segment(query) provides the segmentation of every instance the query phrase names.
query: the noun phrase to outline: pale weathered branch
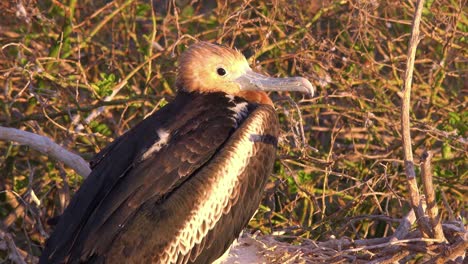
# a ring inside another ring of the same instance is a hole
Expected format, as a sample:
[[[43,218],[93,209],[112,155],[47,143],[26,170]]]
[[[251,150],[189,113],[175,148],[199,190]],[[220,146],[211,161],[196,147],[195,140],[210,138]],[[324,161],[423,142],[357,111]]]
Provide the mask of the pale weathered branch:
[[[17,142],[23,145],[29,146],[65,164],[74,170],[78,174],[84,177],[87,177],[91,171],[89,165],[82,157],[67,150],[61,146],[51,140],[50,138],[14,128],[0,127],[0,140]]]
[[[403,144],[405,169],[407,180],[407,185],[410,198],[410,202],[412,207],[415,212],[419,226],[425,237],[433,237],[429,224],[424,215],[424,211],[420,202],[420,197],[417,184],[412,151],[410,129],[410,115],[409,115],[411,104],[410,104],[412,81],[415,57],[418,43],[419,43],[419,29],[423,6],[424,4],[424,0],[418,0],[417,3],[412,26],[411,37],[409,43],[404,80],[404,85],[402,101],[401,114],[402,138]]]
[[[440,216],[438,212],[438,208],[435,196],[435,193],[433,185],[432,168],[431,164],[433,153],[430,151],[426,151],[423,155],[422,159],[421,174],[422,181],[426,198],[427,208],[426,212],[429,218],[432,230],[434,237],[440,241],[446,241],[442,228]]]
[[[400,224],[396,230],[395,231],[392,237],[392,240],[400,240],[407,236],[411,228],[411,227],[416,220],[416,218],[413,208],[406,216],[401,219]]]

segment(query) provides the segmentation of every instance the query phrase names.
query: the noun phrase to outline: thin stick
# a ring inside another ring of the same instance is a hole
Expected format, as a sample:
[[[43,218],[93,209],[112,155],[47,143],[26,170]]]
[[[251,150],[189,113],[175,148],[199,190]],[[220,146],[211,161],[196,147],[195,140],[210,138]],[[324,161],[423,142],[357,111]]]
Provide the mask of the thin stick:
[[[389,242],[372,245],[362,246],[363,247],[350,248],[342,251],[345,252],[358,252],[364,250],[368,250],[380,248],[385,248],[394,245],[402,245],[413,242],[437,242],[437,240],[429,238],[412,238],[408,239],[405,239],[393,241],[389,241]]]
[[[51,140],[50,138],[14,128],[0,127],[0,140],[17,142],[21,144],[29,146],[47,155],[52,157],[57,160],[62,162],[71,168],[77,173],[85,178],[88,176],[91,170],[88,164],[82,157],[67,150]]]
[[[431,230],[424,216],[424,211],[420,203],[420,197],[417,184],[412,151],[410,129],[410,118],[409,113],[411,105],[410,103],[412,79],[414,68],[414,64],[417,47],[419,40],[419,29],[424,0],[418,0],[416,8],[412,27],[411,38],[410,38],[406,64],[401,112],[402,139],[403,141],[404,157],[405,171],[406,173],[408,190],[410,198],[411,205],[415,212],[421,230],[425,237],[432,237]]]
[[[453,244],[447,249],[443,252],[437,256],[424,263],[425,264],[431,264],[448,263],[449,260],[454,260],[458,258],[461,258],[461,260],[464,264],[463,259],[467,260],[465,255],[468,248],[468,242],[465,238],[461,237],[457,242]],[[450,263],[462,263],[460,262],[456,262],[454,261]]]
[[[108,96],[105,97],[103,101],[108,102],[112,101],[115,96],[119,93],[121,89],[125,87],[130,79],[142,68],[147,64],[151,64],[151,61],[155,59],[160,56],[161,56],[161,53],[157,53],[148,58],[134,69],[121,81],[116,85],[113,88],[112,94]],[[104,104],[98,108],[93,110],[84,121],[85,124],[88,124],[105,111],[106,108]],[[80,124],[75,128],[75,132],[79,132],[83,130],[84,128],[84,124]]]
[[[416,220],[416,216],[415,215],[414,210],[410,210],[410,211],[406,216],[401,219],[400,224],[396,230],[395,231],[392,237],[392,240],[400,240],[407,236],[411,228],[411,227]]]
[[[440,215],[438,214],[438,210],[433,183],[433,179],[431,163],[433,155],[432,151],[425,151],[422,158],[421,176],[425,193],[427,206],[427,210],[426,211],[429,218],[433,233],[435,239],[439,239],[441,242],[446,240],[443,231],[440,219]]]
[[[22,264],[26,264],[26,263],[23,257],[20,253],[20,249],[18,248],[17,247],[13,239],[9,233],[5,232],[2,230],[0,230],[0,240],[4,240],[10,252],[8,257],[13,263]]]

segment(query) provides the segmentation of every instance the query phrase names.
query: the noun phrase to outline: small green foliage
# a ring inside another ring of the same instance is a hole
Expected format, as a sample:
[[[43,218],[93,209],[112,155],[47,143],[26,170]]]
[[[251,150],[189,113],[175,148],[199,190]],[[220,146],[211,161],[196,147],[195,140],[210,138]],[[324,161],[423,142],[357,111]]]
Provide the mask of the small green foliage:
[[[112,90],[115,85],[115,82],[116,78],[114,74],[110,74],[102,73],[102,72],[98,75],[100,76],[100,80],[96,83],[91,85],[92,86],[99,97],[103,97],[108,96],[112,94]]]
[[[159,103],[158,107],[161,108],[168,104],[170,102],[168,101],[164,98],[162,98],[159,102]]]
[[[446,142],[444,142],[442,146],[442,157],[445,159],[449,159],[453,157],[452,148],[452,146]]]
[[[89,125],[90,127],[94,133],[99,133],[106,136],[110,136],[112,135],[112,131],[108,126],[107,124],[98,122],[99,121],[92,121]]]
[[[136,8],[136,16],[141,17],[147,17],[150,13],[152,8],[151,4],[147,3],[140,3]]]
[[[48,161],[46,164],[47,174],[49,179],[54,182],[62,182],[62,178],[60,176],[56,167],[56,162],[52,161]]]
[[[434,176],[445,178],[452,178],[457,176],[453,173],[453,171],[445,169],[444,168],[440,166],[436,166],[434,169]],[[442,179],[441,184],[445,184],[443,180]],[[446,155],[445,153],[444,155]]]
[[[189,18],[193,16],[194,12],[194,8],[190,5],[184,7],[181,13],[181,16],[184,18]]]
[[[448,113],[449,117],[449,126],[446,126],[446,129],[458,129],[457,134],[461,136],[464,136],[468,130],[468,111],[462,111],[461,113],[451,112]]]
[[[83,177],[75,173],[72,172],[68,174],[67,175],[68,184],[69,184],[71,188],[76,188],[76,189],[80,187],[84,179]]]

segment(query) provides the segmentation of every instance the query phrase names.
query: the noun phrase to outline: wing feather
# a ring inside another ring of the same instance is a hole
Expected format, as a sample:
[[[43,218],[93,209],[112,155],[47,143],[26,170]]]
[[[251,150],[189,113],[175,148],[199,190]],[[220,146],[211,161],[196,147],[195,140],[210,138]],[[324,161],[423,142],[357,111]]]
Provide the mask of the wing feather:
[[[104,254],[127,221],[145,202],[152,201],[156,203],[178,186],[212,157],[218,148],[229,138],[237,125],[231,118],[233,112],[226,107],[233,103],[222,92],[206,95],[180,93],[173,102],[143,121],[138,125],[115,141],[94,159],[93,171],[76,194],[60,219],[55,231],[47,242],[40,263],[62,263],[66,261],[73,263],[94,259],[103,259],[97,256]],[[162,129],[170,133],[170,141],[159,150],[143,156],[160,138],[157,132]]]
[[[258,106],[248,117],[217,153],[202,167],[168,196],[156,204],[154,199],[148,199],[132,217],[128,224],[114,241],[112,248],[106,256],[109,263],[131,263],[141,259],[149,259],[153,263],[210,263],[222,255],[248,222],[258,207],[262,196],[262,191],[274,164],[276,144],[262,141],[254,141],[249,138],[251,134],[265,134],[276,138],[278,134],[277,118],[274,110],[268,106]],[[140,248],[130,247],[136,244],[145,245]],[[236,150],[241,150],[239,155]]]

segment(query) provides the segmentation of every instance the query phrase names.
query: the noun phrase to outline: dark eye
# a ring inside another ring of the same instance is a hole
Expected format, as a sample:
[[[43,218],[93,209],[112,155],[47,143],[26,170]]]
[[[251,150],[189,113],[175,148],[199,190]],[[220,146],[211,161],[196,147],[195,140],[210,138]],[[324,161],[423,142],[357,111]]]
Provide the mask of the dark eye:
[[[217,68],[217,74],[221,76],[227,75],[225,74],[227,73],[225,69],[220,67],[221,68]]]

